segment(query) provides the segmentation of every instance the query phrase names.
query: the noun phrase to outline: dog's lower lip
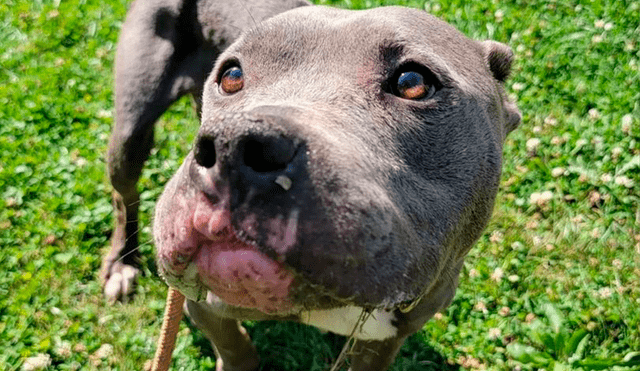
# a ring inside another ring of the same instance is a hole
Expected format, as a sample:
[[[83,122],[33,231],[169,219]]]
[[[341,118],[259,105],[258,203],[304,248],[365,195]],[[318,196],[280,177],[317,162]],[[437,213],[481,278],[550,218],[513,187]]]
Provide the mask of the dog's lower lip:
[[[229,228],[226,233],[220,240],[204,242],[200,247],[194,261],[198,268],[199,278],[206,288],[226,302],[237,306],[254,308],[267,313],[289,310],[293,304],[289,297],[290,287],[293,281],[293,274],[281,263],[268,257],[257,249],[254,242],[246,242],[239,238],[236,232]]]

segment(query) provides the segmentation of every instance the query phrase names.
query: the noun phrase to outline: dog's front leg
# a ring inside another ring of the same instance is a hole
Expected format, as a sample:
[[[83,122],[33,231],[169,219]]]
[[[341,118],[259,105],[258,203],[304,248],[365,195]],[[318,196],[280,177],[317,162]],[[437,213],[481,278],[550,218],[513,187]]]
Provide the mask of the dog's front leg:
[[[220,317],[212,311],[207,303],[203,303],[187,300],[186,307],[189,316],[195,325],[203,332],[205,336],[211,343],[216,353],[217,358],[216,363],[216,371],[253,371],[258,369],[259,363],[259,358],[255,347],[246,331],[241,325],[238,320],[225,318]]]
[[[393,362],[400,348],[404,342],[405,337],[397,338],[397,337],[392,338],[380,341],[357,341],[351,353],[351,364],[350,371],[369,371],[386,370]]]

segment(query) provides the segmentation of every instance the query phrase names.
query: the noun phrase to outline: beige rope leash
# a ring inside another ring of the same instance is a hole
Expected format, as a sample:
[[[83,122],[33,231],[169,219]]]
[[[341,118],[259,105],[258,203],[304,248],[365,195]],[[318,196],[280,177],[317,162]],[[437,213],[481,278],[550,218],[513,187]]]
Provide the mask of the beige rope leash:
[[[167,371],[169,368],[179,326],[183,313],[183,305],[185,300],[185,296],[177,290],[169,287],[167,297],[162,327],[155,355],[152,366],[151,371]]]

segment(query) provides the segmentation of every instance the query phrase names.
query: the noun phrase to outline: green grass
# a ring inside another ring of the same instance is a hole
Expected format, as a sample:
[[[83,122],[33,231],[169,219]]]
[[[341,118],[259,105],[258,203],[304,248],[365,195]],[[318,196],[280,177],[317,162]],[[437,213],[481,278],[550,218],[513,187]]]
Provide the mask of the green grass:
[[[393,370],[516,369],[569,369],[610,368],[626,355],[630,366],[640,345],[640,1],[468,1],[446,1],[411,1],[408,5],[425,8],[475,39],[492,38],[510,45],[518,57],[507,89],[518,101],[524,116],[521,127],[506,140],[503,181],[493,221],[468,258],[455,302],[406,343]],[[133,301],[109,306],[102,297],[97,272],[111,233],[112,217],[104,157],[113,115],[113,62],[116,39],[128,5],[126,0],[4,0],[0,6],[0,279],[0,370],[18,370],[29,357],[49,355],[49,370],[140,370],[153,355],[164,304],[165,287],[153,271],[150,221],[155,201],[188,148],[199,123],[187,99],[180,101],[158,124],[157,144],[141,180],[141,238],[146,270]],[[293,324],[254,323],[248,325],[266,364],[277,370],[325,370],[340,350],[342,338]],[[175,370],[206,370],[214,365],[213,353],[203,337],[184,322],[174,357]],[[338,6],[361,8],[395,3],[390,1],[324,1]]]

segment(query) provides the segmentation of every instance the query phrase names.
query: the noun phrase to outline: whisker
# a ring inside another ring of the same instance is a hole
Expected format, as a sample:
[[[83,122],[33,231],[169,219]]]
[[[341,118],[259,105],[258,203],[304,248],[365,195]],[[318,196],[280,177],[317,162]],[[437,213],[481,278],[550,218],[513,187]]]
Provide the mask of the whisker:
[[[142,202],[141,201],[139,198],[137,201],[132,202],[126,205],[129,206],[138,205]]]
[[[153,241],[153,238],[150,239],[139,243],[139,245],[135,248],[120,256],[118,256],[120,257],[114,261],[116,262],[120,262],[130,255],[138,251],[143,247],[147,245],[152,245]],[[136,233],[138,232],[137,230]]]
[[[140,246],[137,247],[120,256],[116,261],[116,262],[120,262],[124,260],[127,256],[131,255],[131,254],[140,250]]]

